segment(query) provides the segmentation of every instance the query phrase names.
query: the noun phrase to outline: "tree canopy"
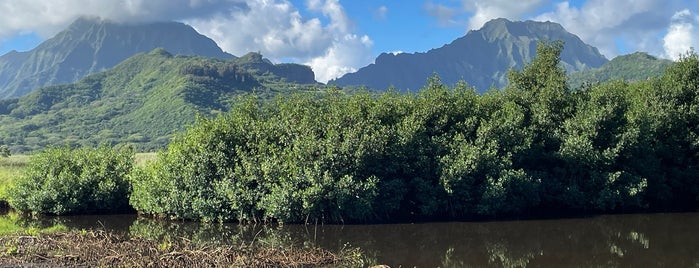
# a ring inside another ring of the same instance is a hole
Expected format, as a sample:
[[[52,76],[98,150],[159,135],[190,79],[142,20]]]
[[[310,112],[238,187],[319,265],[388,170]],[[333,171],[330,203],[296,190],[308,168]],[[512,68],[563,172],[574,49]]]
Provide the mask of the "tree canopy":
[[[638,211],[647,209],[696,208],[699,203],[699,175],[698,104],[699,65],[696,54],[691,53],[675,64],[659,79],[630,83],[614,81],[575,91],[568,90],[564,70],[558,66],[563,43],[541,43],[536,58],[521,71],[509,72],[510,84],[504,91],[492,91],[480,96],[463,82],[452,88],[442,84],[437,76],[430,78],[426,87],[416,94],[383,93],[378,96],[366,93],[350,94],[334,91],[320,96],[305,94],[277,98],[274,102],[264,102],[253,96],[241,100],[231,112],[214,119],[202,119],[174,140],[152,165],[138,170],[134,177],[131,204],[143,213],[209,221],[266,221],[301,222],[314,219],[330,222],[386,221],[543,213]]]

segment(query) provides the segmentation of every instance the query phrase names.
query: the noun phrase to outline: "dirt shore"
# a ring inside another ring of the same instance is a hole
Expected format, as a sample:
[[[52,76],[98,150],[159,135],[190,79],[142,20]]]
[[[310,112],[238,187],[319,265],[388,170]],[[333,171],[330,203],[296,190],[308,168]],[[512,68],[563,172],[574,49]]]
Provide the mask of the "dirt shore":
[[[217,246],[197,245],[185,239],[174,241],[156,241],[138,237],[127,237],[103,231],[74,231],[62,233],[42,234],[36,236],[17,235],[0,237],[0,267],[30,266],[35,267],[170,267],[312,267],[363,266],[361,262],[361,254],[358,249],[348,249],[338,253],[334,253],[320,248],[300,248],[253,246],[244,245],[236,246]]]

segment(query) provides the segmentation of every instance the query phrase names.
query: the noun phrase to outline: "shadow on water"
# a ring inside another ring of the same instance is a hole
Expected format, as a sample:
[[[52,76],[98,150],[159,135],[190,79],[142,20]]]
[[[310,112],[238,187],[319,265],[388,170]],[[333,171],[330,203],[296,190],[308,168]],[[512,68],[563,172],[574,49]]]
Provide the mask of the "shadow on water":
[[[502,267],[621,266],[643,266],[693,267],[699,264],[699,213],[672,213],[668,214],[646,214],[612,215],[572,219],[481,222],[456,222],[404,224],[358,225],[293,225],[271,226],[224,224],[204,224],[193,222],[165,221],[146,218],[138,218],[134,215],[108,215],[41,218],[41,225],[59,223],[75,229],[99,228],[157,239],[185,238],[197,242],[233,245],[255,243],[296,246],[313,245],[335,250],[348,246],[360,247],[372,263],[388,264],[392,267],[465,267],[469,266],[486,267]]]

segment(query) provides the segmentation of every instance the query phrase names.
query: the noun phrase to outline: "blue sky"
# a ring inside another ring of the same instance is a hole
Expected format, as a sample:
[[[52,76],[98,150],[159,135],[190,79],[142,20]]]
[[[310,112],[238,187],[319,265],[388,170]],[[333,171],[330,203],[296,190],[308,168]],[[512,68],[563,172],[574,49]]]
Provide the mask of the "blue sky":
[[[236,55],[257,50],[275,62],[294,62],[311,65],[319,81],[326,81],[369,64],[382,52],[421,52],[440,47],[464,35],[470,30],[477,30],[488,20],[503,17],[512,20],[548,20],[557,22],[589,44],[597,47],[608,58],[641,50],[660,57],[674,59],[681,53],[699,44],[699,0],[572,0],[568,1],[546,0],[428,0],[389,1],[385,0],[110,0],[2,0],[0,4],[0,14],[13,14],[0,17],[0,55],[12,50],[26,51],[60,31],[81,15],[96,16],[119,22],[157,21],[172,20],[184,22],[213,39],[225,50]]]
[[[391,1],[381,0],[379,1],[342,1],[343,5],[349,14],[353,14],[354,21],[359,29],[374,40],[373,53],[378,54],[384,52],[401,51],[410,53],[415,52],[424,52],[430,49],[439,47],[452,41],[466,34],[468,30],[468,19],[473,16],[473,12],[463,11],[459,12],[462,3],[458,1],[401,1]],[[454,9],[453,21],[442,21],[438,17],[429,15],[429,9],[430,3]],[[535,9],[524,14],[523,18],[532,17],[537,14],[551,11],[552,5],[541,4]],[[582,0],[570,1],[572,6],[579,6]],[[510,18],[516,21],[520,18]],[[407,2],[416,4],[403,4]]]

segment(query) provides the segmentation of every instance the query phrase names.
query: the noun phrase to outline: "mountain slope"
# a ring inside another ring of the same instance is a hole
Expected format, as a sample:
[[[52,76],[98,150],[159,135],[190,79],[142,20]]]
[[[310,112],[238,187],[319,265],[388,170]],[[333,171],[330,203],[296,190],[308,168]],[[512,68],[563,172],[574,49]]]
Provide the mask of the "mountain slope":
[[[313,89],[318,86],[314,79],[310,84],[293,84],[285,83],[293,78],[272,75],[258,76],[255,71],[244,68],[243,64],[256,64],[261,68],[274,70],[278,67],[284,69],[290,67],[274,65],[260,57],[258,62],[251,61],[223,60],[194,56],[174,56],[162,49],[157,49],[145,54],[137,54],[109,70],[88,76],[77,83],[51,86],[38,89],[19,99],[0,100],[0,143],[9,145],[14,151],[31,151],[51,145],[72,144],[97,144],[105,142],[111,144],[132,144],[141,150],[154,150],[167,144],[171,135],[183,129],[186,125],[194,122],[196,115],[211,116],[227,110],[238,95],[253,92],[272,95],[297,90]],[[308,69],[304,66],[293,66],[297,69]]]
[[[496,19],[486,23],[480,30],[471,31],[464,36],[440,48],[433,49],[425,53],[401,54],[381,54],[375,62],[353,73],[347,74],[328,83],[342,86],[357,85],[364,85],[370,88],[384,90],[391,86],[404,90],[418,90],[433,73],[437,73],[446,84],[453,84],[462,79],[471,85],[482,91],[494,86],[501,87],[506,84],[506,75],[509,68],[521,69],[525,63],[530,62],[536,52],[537,40],[561,40],[565,42],[565,48],[561,56],[562,62],[568,71],[575,71],[598,67],[607,62],[606,58],[595,48],[582,42],[578,37],[568,32],[558,23],[529,21],[523,22],[512,22],[505,19]]]
[[[175,22],[167,22],[132,25],[118,24],[99,19],[79,18],[65,30],[31,50],[26,52],[12,51],[0,57],[0,98],[16,97],[24,95],[37,88],[44,86],[74,82],[89,74],[95,73],[112,67],[129,57],[142,52],[147,52],[159,47],[164,48],[174,54],[193,55],[225,59],[235,57],[222,51],[214,41],[198,33],[190,26]]]
[[[304,84],[312,84],[316,83],[314,73],[310,67],[305,65],[293,64],[288,63],[274,64],[270,61],[262,57],[260,53],[251,52],[236,59],[235,63],[259,77],[266,77],[271,78],[269,82],[273,81],[277,78],[281,78],[282,82],[286,82]]]
[[[664,59],[659,59],[643,52],[637,52],[631,54],[618,56],[603,65],[599,68],[570,73],[568,78],[571,88],[577,88],[586,83],[604,82],[617,79],[628,81],[637,81],[660,76],[664,73],[665,69],[670,66],[674,62]]]

